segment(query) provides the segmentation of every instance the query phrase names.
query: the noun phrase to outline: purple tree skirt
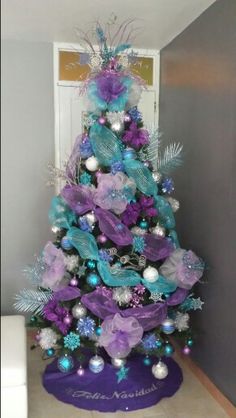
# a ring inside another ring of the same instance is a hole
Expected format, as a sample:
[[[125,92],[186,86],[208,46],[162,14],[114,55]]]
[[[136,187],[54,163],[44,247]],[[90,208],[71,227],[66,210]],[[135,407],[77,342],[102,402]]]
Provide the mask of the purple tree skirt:
[[[74,405],[75,407],[87,410],[94,410],[103,412],[128,411],[136,410],[149,407],[158,403],[162,398],[169,397],[175,394],[182,382],[183,378],[181,369],[175,361],[171,358],[164,358],[164,362],[167,364],[169,372],[167,377],[163,380],[159,380],[154,377],[151,371],[152,366],[145,366],[143,363],[143,356],[139,355],[135,355],[127,360],[125,367],[129,367],[128,377],[117,384],[117,369],[107,362],[103,371],[97,374],[92,373],[87,366],[88,362],[84,364],[85,370],[84,376],[78,376],[76,373],[76,366],[73,371],[69,373],[61,373],[57,368],[57,361],[55,360],[47,366],[43,375],[43,385],[47,392],[54,395],[60,401]]]

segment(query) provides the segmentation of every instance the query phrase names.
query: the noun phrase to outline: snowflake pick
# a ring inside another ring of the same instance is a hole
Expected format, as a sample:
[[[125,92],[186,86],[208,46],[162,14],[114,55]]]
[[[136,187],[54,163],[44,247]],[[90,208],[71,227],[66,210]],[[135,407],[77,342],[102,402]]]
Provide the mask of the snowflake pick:
[[[154,301],[155,303],[158,302],[164,302],[163,298],[162,300],[163,294],[164,293],[151,292],[151,294],[149,298],[150,299]]]
[[[70,332],[69,334],[64,337],[64,347],[70,349],[72,351],[73,351],[78,347],[80,346],[80,339],[79,335],[74,333],[75,332]]]
[[[175,319],[175,326],[178,330],[180,332],[187,330],[189,327],[188,320],[189,322],[189,315],[188,313],[184,313],[184,314],[180,312],[177,312]]]
[[[80,318],[77,324],[77,329],[81,336],[89,337],[89,336],[93,335],[95,328],[95,322],[92,318],[88,317],[83,317],[85,318]]]
[[[122,366],[118,372],[116,372],[117,378],[118,376],[117,383],[119,383],[123,380],[127,379],[129,370],[129,368],[127,368],[123,366],[123,368]]]

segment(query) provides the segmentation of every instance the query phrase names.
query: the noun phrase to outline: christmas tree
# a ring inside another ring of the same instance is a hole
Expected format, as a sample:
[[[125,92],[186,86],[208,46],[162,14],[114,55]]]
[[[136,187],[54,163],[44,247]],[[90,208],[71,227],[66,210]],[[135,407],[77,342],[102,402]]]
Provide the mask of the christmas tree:
[[[137,107],[144,84],[142,80],[130,70],[130,64],[135,62],[136,56],[128,42],[122,42],[117,47],[108,42],[106,32],[97,24],[96,33],[99,48],[94,48],[88,38],[83,38],[91,48],[83,55],[92,69],[83,87],[88,99],[88,109],[83,134],[78,137],[64,171],[54,170],[57,175],[66,180],[60,194],[52,199],[49,218],[56,241],[47,243],[34,265],[25,269],[36,287],[34,290],[24,289],[17,296],[15,305],[18,310],[32,313],[31,324],[38,328],[35,344],[41,347],[46,357],[57,357],[59,371],[66,372],[73,370],[75,359],[80,363],[78,375],[84,375],[84,351],[90,350],[89,369],[95,373],[103,373],[105,351],[115,369],[119,367],[118,382],[127,377],[126,358],[136,351],[143,355],[143,361],[157,379],[164,379],[169,373],[162,356],[171,356],[174,350],[168,338],[171,333],[182,336],[184,353],[188,354],[193,343],[193,337],[189,321],[189,310],[201,309],[202,301],[193,295],[192,288],[203,274],[204,264],[191,250],[181,249],[176,233],[174,213],[179,207],[179,202],[169,195],[174,191],[173,181],[168,174],[181,163],[181,145],[171,144],[162,153],[160,149],[160,138],[157,131],[149,132],[144,126],[141,114]],[[153,366],[149,356],[156,356],[159,362]],[[122,25],[117,35],[126,33]]]

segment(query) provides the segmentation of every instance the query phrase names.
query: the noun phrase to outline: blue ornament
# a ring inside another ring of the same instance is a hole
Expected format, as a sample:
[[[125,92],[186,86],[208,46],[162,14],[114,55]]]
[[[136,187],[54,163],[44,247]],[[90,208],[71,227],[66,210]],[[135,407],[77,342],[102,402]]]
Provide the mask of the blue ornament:
[[[143,364],[146,366],[150,366],[152,363],[151,359],[147,356],[143,359]]]
[[[87,263],[87,267],[92,270],[93,269],[96,267],[96,264],[94,260],[89,260]]]
[[[157,348],[161,348],[162,346],[162,341],[161,340],[157,340],[156,342],[156,346]]]
[[[144,219],[139,222],[139,227],[142,229],[147,230],[149,226],[148,222]]]
[[[48,357],[50,357],[54,356],[55,352],[56,351],[52,348],[50,348],[46,350],[46,353]]]
[[[174,189],[174,184],[172,179],[171,178],[167,178],[162,182],[161,189],[162,187],[162,192],[165,193],[166,193],[170,194]]]
[[[72,357],[72,356],[66,354],[58,358],[57,365],[58,368],[61,372],[66,373],[72,370],[74,366],[74,361]]]
[[[67,238],[69,237],[64,236],[61,241],[61,245],[63,249],[67,250],[71,250],[73,247],[69,239]]]
[[[91,273],[87,276],[86,280],[87,284],[88,284],[92,287],[96,287],[101,284],[101,278],[95,273]]]
[[[100,326],[95,329],[95,334],[98,336],[100,336],[102,332],[102,328]]]
[[[136,159],[137,157],[136,153],[134,149],[127,147],[129,148],[124,149],[124,151],[122,153],[123,159],[128,160],[132,159]]]
[[[161,326],[162,330],[165,334],[171,334],[175,331],[175,327],[174,320],[170,319],[171,318],[167,318],[162,322]]]
[[[166,356],[172,356],[173,352],[174,352],[174,349],[172,345],[168,343],[167,343],[164,348],[164,352]]]
[[[168,293],[164,293],[165,298],[169,298],[170,296],[170,294]]]
[[[77,324],[77,329],[81,336],[89,337],[93,335],[95,330],[95,322],[92,318],[88,317],[83,317],[85,318],[80,318]]]

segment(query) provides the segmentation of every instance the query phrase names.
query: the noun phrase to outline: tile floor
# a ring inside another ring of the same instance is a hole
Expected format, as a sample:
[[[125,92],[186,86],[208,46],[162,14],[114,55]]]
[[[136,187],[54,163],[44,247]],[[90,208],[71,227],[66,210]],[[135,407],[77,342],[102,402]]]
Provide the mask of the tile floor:
[[[29,350],[28,355],[28,376],[29,398],[29,418],[120,418],[124,417],[129,418],[227,418],[228,416],[187,367],[183,365],[182,361],[178,357],[177,361],[183,369],[184,381],[178,392],[171,398],[163,399],[160,403],[153,407],[132,412],[102,413],[80,410],[72,406],[63,403],[57,400],[46,392],[41,384],[41,375],[46,365],[46,361],[41,361],[41,353],[39,349]]]

